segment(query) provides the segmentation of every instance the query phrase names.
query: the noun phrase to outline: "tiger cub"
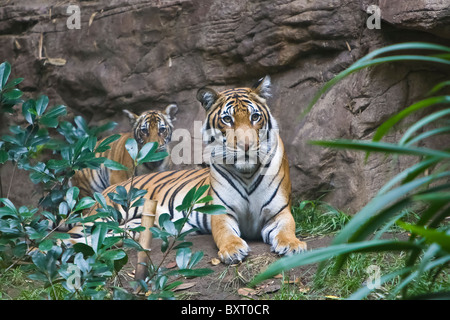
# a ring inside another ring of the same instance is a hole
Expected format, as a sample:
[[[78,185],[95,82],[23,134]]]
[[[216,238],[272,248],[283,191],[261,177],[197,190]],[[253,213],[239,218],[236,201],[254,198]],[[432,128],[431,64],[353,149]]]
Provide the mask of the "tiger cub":
[[[79,197],[91,196],[96,192],[101,192],[109,186],[129,179],[132,175],[131,171],[133,166],[132,159],[125,147],[125,143],[129,138],[133,138],[137,141],[139,148],[149,142],[158,142],[158,147],[157,152],[166,151],[171,139],[173,128],[172,122],[175,118],[178,108],[176,104],[171,104],[166,107],[165,113],[153,110],[145,111],[139,116],[128,110],[123,110],[124,114],[129,118],[132,129],[130,132],[122,133],[120,138],[110,144],[110,149],[98,154],[99,157],[104,157],[118,162],[129,168],[129,170],[116,171],[107,168],[103,165],[97,170],[87,168],[76,172],[70,182],[70,186],[77,186],[80,191]],[[136,174],[140,175],[152,172],[161,171],[167,169],[170,161],[170,156],[160,161],[144,163],[136,168]],[[104,139],[97,143],[98,146]]]
[[[199,233],[211,233],[219,250],[218,255],[224,263],[232,263],[243,260],[248,254],[250,248],[244,239],[260,239],[269,244],[273,252],[290,255],[305,250],[307,245],[295,236],[295,224],[291,211],[291,186],[288,160],[278,130],[278,125],[271,113],[266,100],[270,95],[270,78],[266,76],[258,81],[253,87],[230,89],[219,93],[209,87],[198,90],[197,97],[206,111],[206,120],[203,126],[203,139],[206,143],[205,151],[208,156],[209,167],[200,169],[159,172],[140,176],[134,179],[134,187],[147,190],[146,197],[158,201],[156,223],[160,214],[167,213],[175,220],[185,217],[186,212],[179,212],[174,209],[181,204],[184,197],[191,188],[209,184],[209,193],[213,199],[212,203],[225,206],[227,213],[220,215],[208,215],[193,210],[184,227],[184,231],[196,227]],[[139,225],[143,207],[128,211],[128,216],[121,207],[111,201],[106,195],[120,185],[129,190],[132,182],[128,180],[107,188],[103,193],[109,205],[114,206],[121,211],[123,218],[122,223],[133,227]],[[71,238],[65,243],[73,244],[84,240],[81,226],[77,226],[69,231]],[[97,211],[94,205],[91,215]]]

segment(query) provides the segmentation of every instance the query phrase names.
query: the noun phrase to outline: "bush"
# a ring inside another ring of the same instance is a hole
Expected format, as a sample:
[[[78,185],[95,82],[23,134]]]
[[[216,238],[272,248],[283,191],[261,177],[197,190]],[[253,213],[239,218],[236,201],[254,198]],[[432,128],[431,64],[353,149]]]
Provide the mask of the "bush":
[[[353,253],[386,252],[402,251],[407,253],[404,259],[404,266],[381,277],[380,284],[396,279],[400,279],[390,292],[388,298],[434,298],[450,297],[449,290],[433,292],[417,297],[410,293],[413,282],[427,272],[433,281],[443,272],[450,262],[450,228],[447,219],[450,214],[450,189],[448,168],[450,156],[450,149],[438,150],[417,146],[418,142],[432,136],[450,132],[449,122],[441,121],[436,129],[427,129],[426,125],[434,123],[450,114],[450,107],[441,108],[412,125],[406,131],[399,143],[389,143],[380,141],[397,123],[409,115],[425,108],[445,106],[450,104],[450,95],[435,96],[439,91],[450,84],[450,80],[438,84],[431,90],[427,98],[412,105],[392,116],[378,128],[371,141],[336,140],[332,141],[312,141],[311,143],[318,146],[366,151],[368,157],[371,152],[381,152],[392,156],[409,155],[418,157],[417,163],[401,172],[388,182],[369,203],[350,220],[334,239],[331,246],[284,258],[269,266],[267,270],[254,279],[253,284],[291,268],[308,264],[322,262],[317,274],[321,274],[325,261],[335,257],[335,271],[341,270],[348,256]],[[315,96],[307,109],[308,112],[319,98],[341,79],[361,69],[383,63],[398,61],[422,61],[450,65],[450,47],[424,43],[404,43],[383,48],[374,51],[356,62],[327,83]],[[380,240],[382,236],[392,224],[396,224],[405,231],[411,233],[408,241],[388,240]],[[402,221],[406,208],[425,206],[416,222],[408,223]],[[367,297],[376,287],[364,286],[352,294],[348,299],[361,299]],[[433,55],[397,55],[379,56],[395,53],[401,50],[425,50],[432,51]],[[423,175],[424,171],[433,171],[430,175]],[[424,129],[421,134],[418,129]]]
[[[8,81],[12,67],[6,61],[0,65],[0,112],[15,113],[15,106],[21,105],[21,113],[26,122],[25,126],[10,126],[11,135],[4,135],[0,141],[0,167],[9,160],[14,165],[10,185],[13,181],[15,169],[27,170],[32,183],[43,185],[45,192],[36,208],[31,205],[18,208],[8,199],[9,194],[0,197],[0,274],[4,273],[25,260],[32,262],[32,273],[30,279],[43,283],[50,299],[133,299],[142,297],[118,287],[108,285],[127,262],[129,257],[124,249],[129,248],[140,251],[145,251],[131,236],[132,232],[138,233],[143,231],[143,227],[128,229],[121,226],[122,216],[118,210],[107,204],[102,194],[96,193],[91,197],[78,198],[79,188],[69,186],[69,181],[76,171],[85,168],[98,169],[102,165],[114,170],[128,169],[119,163],[95,155],[108,149],[110,143],[118,139],[120,135],[111,135],[101,143],[97,143],[98,135],[114,128],[115,123],[109,123],[99,127],[89,127],[81,116],[74,117],[74,123],[59,119],[66,114],[66,107],[61,105],[48,109],[49,98],[41,94],[37,99],[21,100],[22,92],[17,87],[23,78]],[[174,298],[172,289],[179,285],[180,281],[173,280],[181,275],[193,277],[208,274],[211,270],[194,268],[203,256],[202,252],[191,253],[192,243],[184,240],[187,233],[181,233],[186,218],[171,222],[164,213],[160,218],[161,229],[151,228],[155,236],[163,239],[162,252],[177,250],[176,258],[179,269],[169,271],[162,267],[163,262],[148,265],[149,276],[134,285],[147,291],[151,288],[152,293],[148,299]],[[125,145],[136,166],[145,162],[158,161],[167,156],[166,152],[156,153],[157,143],[147,143],[139,151],[135,139],[129,139]],[[132,187],[129,192],[119,187],[107,196],[127,212],[132,208],[142,206],[146,192]],[[63,244],[69,235],[57,230],[64,224],[82,224],[86,243],[78,243],[69,248]],[[207,196],[202,198],[209,186],[203,186],[188,193],[180,209],[191,213],[194,205],[212,200]],[[224,207],[205,205],[205,212],[221,213]],[[100,207],[94,215],[84,216],[83,211],[92,208],[97,202]],[[42,160],[44,153],[51,153],[51,160]],[[123,248],[117,246],[122,241]]]

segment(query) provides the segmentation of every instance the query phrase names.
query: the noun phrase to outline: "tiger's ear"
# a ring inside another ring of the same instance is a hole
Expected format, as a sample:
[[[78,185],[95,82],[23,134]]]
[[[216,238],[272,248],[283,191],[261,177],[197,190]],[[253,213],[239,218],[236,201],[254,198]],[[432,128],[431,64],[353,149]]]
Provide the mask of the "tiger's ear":
[[[170,104],[165,108],[165,110],[166,116],[168,117],[170,121],[175,121],[176,119],[175,115],[178,113],[178,106],[174,103]]]
[[[133,127],[139,117],[139,116],[132,112],[126,109],[124,109],[123,112],[129,119],[130,123],[131,126]]]
[[[210,111],[209,110],[213,104],[217,101],[219,95],[216,91],[212,89],[207,87],[203,87],[198,90],[197,95],[197,100],[201,102],[202,106],[204,107],[206,111]]]
[[[252,89],[254,93],[265,99],[266,99],[271,96],[270,90],[271,82],[270,76],[266,75],[266,76],[260,79],[253,85]]]

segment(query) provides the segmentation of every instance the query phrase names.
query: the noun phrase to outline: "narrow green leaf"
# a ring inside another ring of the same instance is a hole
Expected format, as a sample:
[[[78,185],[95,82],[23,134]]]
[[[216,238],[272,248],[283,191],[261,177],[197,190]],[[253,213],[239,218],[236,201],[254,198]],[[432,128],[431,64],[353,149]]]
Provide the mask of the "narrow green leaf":
[[[273,263],[263,272],[259,274],[251,281],[250,286],[253,286],[284,271],[301,266],[324,261],[343,254],[357,252],[370,252],[393,251],[398,251],[416,249],[417,245],[413,243],[388,240],[378,240],[376,241],[368,241],[344,244],[332,245],[328,247],[322,248],[300,253],[292,256],[282,258]]]
[[[407,108],[400,111],[386,121],[381,125],[377,129],[373,137],[373,141],[380,141],[383,136],[397,123],[409,115],[417,111],[427,107],[439,104],[450,104],[450,96],[439,96],[437,97],[432,97],[415,103]]]
[[[446,81],[441,82],[433,87],[427,94],[427,96],[430,96],[436,93],[446,86],[450,86],[450,80]]]
[[[333,241],[333,244],[339,244],[344,243],[351,239],[355,233],[360,232],[359,228],[362,226],[367,225],[367,222],[375,216],[379,211],[397,201],[415,189],[434,181],[450,176],[450,172],[443,172],[438,174],[424,177],[409,182],[381,195],[375,197],[362,209],[355,215],[352,218],[336,236]]]
[[[432,156],[442,158],[450,158],[450,152],[440,151],[432,149],[410,146],[401,146],[394,144],[383,142],[367,141],[361,140],[363,141],[355,140],[357,141],[341,139],[343,140],[325,141],[309,141],[308,143],[315,145],[327,147],[346,149],[352,149],[364,151],[369,152],[378,152],[398,154],[412,155],[417,156]]]
[[[414,233],[424,238],[426,242],[430,244],[435,243],[439,244],[440,247],[450,253],[450,235],[446,234],[446,232],[436,230],[431,228],[429,230],[425,227],[413,225],[398,221],[397,224],[402,228],[412,233]]]

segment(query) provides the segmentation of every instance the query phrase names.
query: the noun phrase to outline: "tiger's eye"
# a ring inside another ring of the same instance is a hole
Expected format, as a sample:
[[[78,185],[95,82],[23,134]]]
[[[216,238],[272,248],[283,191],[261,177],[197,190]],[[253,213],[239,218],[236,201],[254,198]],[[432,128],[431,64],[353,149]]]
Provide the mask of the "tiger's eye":
[[[226,116],[221,119],[226,123],[231,123],[232,122],[232,118],[230,116]]]
[[[256,113],[255,113],[251,115],[251,121],[255,122],[259,121],[261,117],[260,114]]]
[[[166,128],[164,127],[160,127],[159,130],[159,134],[165,134],[166,132]]]

